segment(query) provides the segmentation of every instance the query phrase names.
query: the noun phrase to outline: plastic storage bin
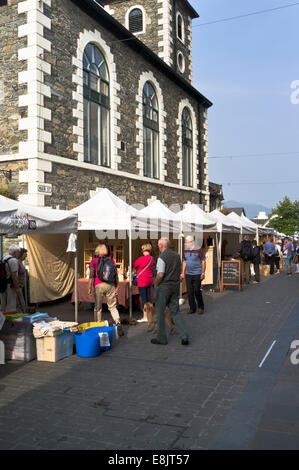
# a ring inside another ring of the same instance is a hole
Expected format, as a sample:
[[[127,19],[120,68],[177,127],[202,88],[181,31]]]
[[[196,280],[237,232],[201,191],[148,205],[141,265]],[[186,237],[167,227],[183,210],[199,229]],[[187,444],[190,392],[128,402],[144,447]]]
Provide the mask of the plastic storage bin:
[[[81,324],[78,326],[78,330],[80,333],[90,328],[97,327],[105,326],[109,326],[107,319],[106,321],[100,322],[90,322]]]
[[[103,326],[102,327],[98,327],[90,328],[86,330],[86,334],[89,336],[94,336],[98,338],[99,343],[100,345],[100,340],[99,333],[108,333],[109,337],[110,346],[108,346],[100,347],[101,352],[111,349],[115,332],[115,327]]]
[[[87,333],[88,329],[87,331],[80,333],[75,333],[75,337],[76,353],[79,357],[95,357],[99,355],[101,351],[100,350],[100,344],[99,337],[96,335],[88,335]]]

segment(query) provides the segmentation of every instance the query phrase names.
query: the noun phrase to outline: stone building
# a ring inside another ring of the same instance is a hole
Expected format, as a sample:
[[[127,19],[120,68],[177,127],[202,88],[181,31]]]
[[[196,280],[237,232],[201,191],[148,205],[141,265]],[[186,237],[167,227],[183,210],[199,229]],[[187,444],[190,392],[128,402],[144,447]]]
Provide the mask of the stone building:
[[[166,204],[193,202],[202,204],[205,211],[209,211],[210,197],[208,174],[208,147],[207,110],[213,104],[192,86],[192,20],[198,16],[187,0],[105,0],[97,2],[93,0],[0,0],[0,169],[12,169],[12,184],[20,200],[35,205],[70,209],[86,201],[97,188],[107,187],[118,196],[125,196],[128,203],[146,204],[154,196]]]
[[[224,201],[223,190],[222,185],[211,182],[209,183],[210,199],[210,212],[211,212],[216,209],[220,211],[223,209],[223,199]]]

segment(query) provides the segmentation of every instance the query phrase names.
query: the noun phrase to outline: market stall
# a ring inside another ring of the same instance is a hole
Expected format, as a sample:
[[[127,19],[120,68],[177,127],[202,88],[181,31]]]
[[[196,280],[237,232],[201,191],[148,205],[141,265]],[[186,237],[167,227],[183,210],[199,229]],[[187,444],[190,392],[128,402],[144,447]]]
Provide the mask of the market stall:
[[[37,234],[53,234],[57,236],[59,234],[72,233],[77,231],[77,215],[69,212],[46,208],[31,206],[0,196],[0,234],[7,234],[16,236],[26,234],[26,235]],[[27,319],[26,313],[17,314],[18,318],[11,318],[8,322],[8,318],[5,314],[5,323],[1,322],[2,326],[1,332],[0,349],[0,363],[4,362],[3,354],[9,358],[21,358],[21,360],[31,360],[36,353],[36,346],[33,340],[32,323],[33,316]],[[37,254],[37,262],[40,262],[40,254]],[[4,349],[4,341],[6,346]]]

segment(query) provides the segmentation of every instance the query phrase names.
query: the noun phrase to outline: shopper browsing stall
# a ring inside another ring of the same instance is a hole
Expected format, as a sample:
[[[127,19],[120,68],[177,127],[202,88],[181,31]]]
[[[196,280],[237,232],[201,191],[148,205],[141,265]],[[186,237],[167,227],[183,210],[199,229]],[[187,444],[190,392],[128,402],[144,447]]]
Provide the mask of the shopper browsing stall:
[[[16,311],[17,307],[17,299],[22,304],[21,288],[19,286],[18,274],[19,264],[17,258],[16,258],[19,252],[19,247],[16,245],[11,245],[9,249],[9,254],[3,258],[2,263],[4,264],[5,290],[0,295],[0,311],[4,312],[9,311]]]
[[[194,238],[191,236],[187,236],[185,242],[185,248],[183,256],[183,268],[181,277],[186,279],[186,284],[190,309],[188,313],[193,314],[198,308],[198,314],[204,314],[204,304],[201,289],[201,283],[205,276],[206,258],[203,249],[194,244]]]
[[[116,304],[116,294],[115,289],[118,283],[117,272],[115,260],[108,255],[107,245],[101,244],[96,248],[95,252],[98,258],[93,258],[90,264],[90,275],[88,289],[89,296],[91,295],[94,287],[97,316],[97,321],[101,323],[102,313],[102,307],[104,296],[106,297],[108,308],[116,325],[119,336],[123,336],[123,332]]]
[[[141,245],[141,248],[143,255],[136,260],[133,265],[133,269],[137,269],[137,277],[136,275],[137,284],[141,298],[143,311],[143,317],[140,321],[146,322],[147,320],[146,314],[144,308],[145,303],[152,303],[151,292],[153,281],[153,268],[154,260],[151,254],[152,250],[152,245],[149,243]]]

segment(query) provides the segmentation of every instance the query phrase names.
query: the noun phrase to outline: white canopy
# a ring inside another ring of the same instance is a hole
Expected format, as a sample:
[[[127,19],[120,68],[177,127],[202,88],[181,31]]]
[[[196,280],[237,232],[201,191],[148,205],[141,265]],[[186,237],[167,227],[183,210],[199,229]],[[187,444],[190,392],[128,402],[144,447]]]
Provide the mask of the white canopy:
[[[185,208],[181,211],[179,213],[175,214],[175,218],[182,223],[182,229],[184,232],[188,232],[192,231],[192,224],[194,224],[195,231],[210,232],[217,232],[217,221],[212,217],[195,204],[187,204]]]
[[[255,234],[256,232],[256,228],[253,227],[247,223],[239,216],[236,213],[232,212],[225,216],[230,220],[239,224],[239,225],[242,229],[242,233],[245,234]]]
[[[135,215],[138,211],[129,205],[106,188],[101,190],[93,197],[79,206],[73,209],[72,212],[78,213],[78,230],[129,230],[131,226],[131,216]]]
[[[77,215],[68,211],[58,210],[42,207],[38,207],[25,204],[19,202],[0,195],[0,234],[16,234],[14,235],[26,234],[45,233],[43,234],[58,233],[69,233],[77,231]]]
[[[176,218],[176,214],[169,209],[158,200],[157,200],[140,210],[138,212],[132,222],[132,225],[134,229],[153,231],[159,231],[169,233],[179,233],[180,229]]]
[[[270,230],[266,228],[263,228],[252,221],[242,214],[241,217],[242,220],[250,227],[251,227],[257,231],[258,229],[258,234],[265,234],[270,232]]]
[[[217,222],[222,224],[222,230],[223,232],[234,233],[239,233],[240,231],[240,224],[232,220],[227,218],[228,217],[216,209],[215,210],[209,213],[209,216],[213,217]]]

